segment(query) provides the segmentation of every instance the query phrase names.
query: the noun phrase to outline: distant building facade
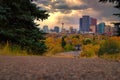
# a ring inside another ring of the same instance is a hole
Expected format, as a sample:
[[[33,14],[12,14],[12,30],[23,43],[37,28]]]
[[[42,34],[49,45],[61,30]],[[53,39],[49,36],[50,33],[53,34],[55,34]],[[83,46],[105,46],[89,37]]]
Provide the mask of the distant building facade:
[[[59,27],[57,26],[54,27],[54,32],[59,33],[60,31]]]
[[[109,36],[112,36],[113,34],[113,27],[109,26],[111,25],[106,25],[105,28],[105,34]]]
[[[49,33],[49,30],[47,25],[44,25],[43,28],[43,32],[48,33]]]
[[[113,35],[115,35],[115,36],[120,34],[118,32],[120,28],[120,22],[117,22],[112,24],[114,24],[114,30]]]
[[[94,33],[98,32],[97,31],[97,19],[93,18],[91,18],[90,31]]]
[[[69,29],[69,33],[72,34],[78,33],[76,32],[78,31],[71,26]]]
[[[82,16],[84,17],[80,18],[80,32],[82,33],[89,32],[90,28],[90,17],[88,16]]]
[[[103,21],[101,24],[100,22],[97,26],[97,33],[100,34],[104,34],[105,32],[105,23]]]
[[[82,33],[87,33],[91,32],[95,33],[96,31],[97,21],[98,20],[89,16],[82,16],[84,17],[80,18],[79,25],[79,32]]]

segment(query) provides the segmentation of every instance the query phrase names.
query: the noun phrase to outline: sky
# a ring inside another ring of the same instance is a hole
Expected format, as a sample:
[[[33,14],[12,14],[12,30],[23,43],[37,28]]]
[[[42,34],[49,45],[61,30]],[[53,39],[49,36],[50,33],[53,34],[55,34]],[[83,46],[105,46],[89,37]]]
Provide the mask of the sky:
[[[40,7],[42,8],[40,9],[46,10],[48,11],[50,16],[49,16],[47,20],[41,21],[37,21],[37,23],[41,25],[38,26],[41,28],[45,25],[49,25],[47,26],[52,29],[53,28],[55,27],[53,26],[59,26],[61,29],[61,23],[64,23],[64,28],[69,29],[70,25],[71,26],[77,29],[79,28],[79,18],[80,18],[84,15],[88,15],[92,17],[97,19],[97,23],[104,22],[108,25],[112,25],[110,23],[114,21],[119,21],[120,19],[118,17],[111,15],[115,12],[119,12],[120,11],[112,6],[115,6],[111,3],[101,3],[97,0],[37,0],[33,3],[35,3]]]

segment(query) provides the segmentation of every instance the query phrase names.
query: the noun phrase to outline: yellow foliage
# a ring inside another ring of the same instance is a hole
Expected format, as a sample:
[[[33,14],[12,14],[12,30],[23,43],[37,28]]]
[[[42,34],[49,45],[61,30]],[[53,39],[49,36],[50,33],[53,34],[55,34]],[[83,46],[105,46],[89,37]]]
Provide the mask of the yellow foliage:
[[[84,51],[80,53],[80,57],[96,57],[100,46],[99,45],[87,44],[89,45],[84,45],[82,49]]]
[[[80,40],[77,38],[73,38],[72,40],[72,44],[75,45],[80,44]]]
[[[118,54],[114,54],[108,55],[110,54],[99,56],[102,58],[109,60],[115,60],[120,61],[120,53]]]
[[[63,52],[64,51],[62,47],[61,46],[61,39],[60,38],[48,37],[45,42],[47,47],[48,47],[48,49],[46,53],[44,54],[47,56],[55,55],[56,53]]]
[[[0,55],[4,55],[17,56],[24,56],[28,55],[27,51],[25,50],[21,50],[20,48],[16,47],[16,50],[11,50],[11,47],[8,42],[4,45],[1,45],[0,43]]]
[[[114,40],[115,41],[119,44],[120,44],[120,37],[114,36],[115,37],[111,37],[110,40]]]

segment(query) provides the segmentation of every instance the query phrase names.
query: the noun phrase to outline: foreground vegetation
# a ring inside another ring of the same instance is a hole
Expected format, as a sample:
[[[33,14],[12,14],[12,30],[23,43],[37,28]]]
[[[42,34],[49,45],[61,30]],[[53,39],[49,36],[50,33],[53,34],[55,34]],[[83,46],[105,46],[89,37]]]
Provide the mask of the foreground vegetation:
[[[83,52],[81,52],[79,57],[83,57],[90,58],[99,57],[107,59],[118,60],[120,60],[120,37],[115,37],[117,36],[111,37],[101,35],[97,36],[99,35],[70,35],[68,36],[64,36],[64,47],[63,46],[63,42],[62,44],[63,38],[63,37],[59,37],[51,36],[46,38],[46,41],[45,41],[48,48],[48,51],[44,54],[48,56],[55,55],[61,52],[72,51],[76,50],[75,48],[75,44],[76,45],[80,44],[81,46],[81,51]]]
[[[3,45],[4,44],[0,44],[0,55],[4,55],[15,56],[27,56],[28,55],[27,51],[20,48],[19,46],[15,45],[14,46],[9,44],[8,41],[7,43]],[[29,53],[29,55],[30,55],[30,54]]]
[[[56,55],[62,52],[76,51],[75,46],[79,44],[80,46],[81,44],[81,46],[80,50],[82,51],[79,56],[81,59],[81,57],[88,58],[93,58],[98,57],[106,59],[115,60],[120,60],[120,37],[111,37],[99,35],[100,36],[90,35],[83,35],[75,34],[77,35],[73,35],[65,36],[67,35],[62,35],[58,37],[57,36],[59,35],[50,36],[46,37],[46,40],[44,41],[47,48],[47,51],[42,55],[47,56],[51,56]],[[33,55],[33,53],[28,53],[26,49],[23,50],[22,48],[17,45],[11,45],[11,44],[7,42],[5,45],[1,44],[0,45],[0,55]],[[64,41],[63,39],[64,36]]]
[[[43,41],[45,39],[43,35],[45,35],[39,30],[40,29],[36,27],[39,26],[33,21],[36,20],[42,20],[47,19],[49,15],[48,14],[45,10],[41,10],[41,8],[37,6],[35,6],[37,5],[31,2],[33,0],[0,0],[0,42],[2,45],[6,45],[7,41],[10,45],[11,46],[12,44],[12,48],[14,46],[18,46],[20,49],[25,50],[28,52],[26,53],[31,53],[36,55],[37,54],[41,55],[46,51],[46,47]]]

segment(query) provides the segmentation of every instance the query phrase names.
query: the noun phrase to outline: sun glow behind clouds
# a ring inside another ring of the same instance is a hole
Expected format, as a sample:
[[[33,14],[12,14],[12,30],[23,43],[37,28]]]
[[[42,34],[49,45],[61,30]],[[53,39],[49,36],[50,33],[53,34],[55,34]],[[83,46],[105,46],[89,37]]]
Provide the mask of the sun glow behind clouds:
[[[83,4],[82,0],[66,0],[66,2],[69,6],[82,5]]]
[[[57,0],[51,0],[51,2],[55,2]]]
[[[36,22],[40,24],[40,28],[41,27],[45,25],[48,25],[50,29],[51,27],[52,29],[52,27],[61,25],[62,21],[60,20],[64,17],[63,16],[60,12],[56,12],[48,14],[51,16],[47,18],[49,19],[42,21],[44,22],[39,21],[41,22]]]

